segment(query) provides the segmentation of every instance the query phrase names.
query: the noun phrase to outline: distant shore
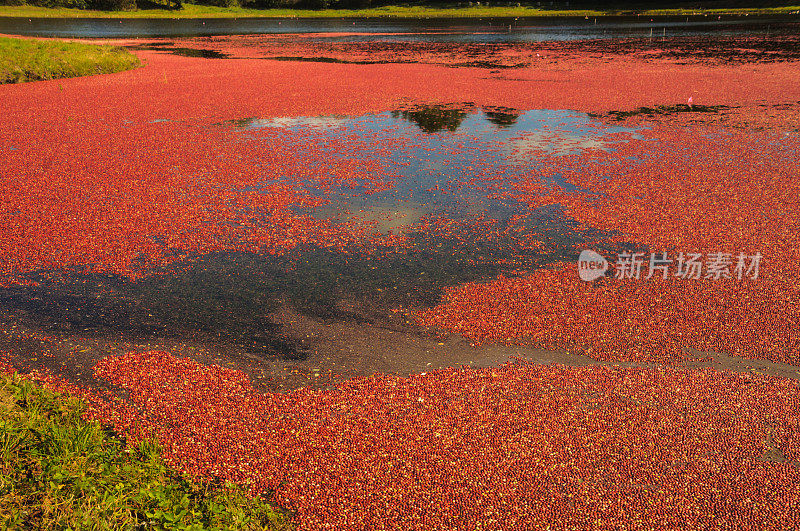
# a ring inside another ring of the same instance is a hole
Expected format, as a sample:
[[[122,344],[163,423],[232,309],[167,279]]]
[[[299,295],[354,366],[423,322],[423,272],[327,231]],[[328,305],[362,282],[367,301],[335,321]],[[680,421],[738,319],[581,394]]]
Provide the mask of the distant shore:
[[[128,11],[105,11],[57,8],[45,8],[33,6],[0,6],[0,17],[37,18],[182,18],[190,19],[195,18],[447,18],[562,17],[652,16],[716,16],[775,15],[800,14],[800,5],[770,8],[692,9],[651,9],[639,11],[629,10],[553,10],[525,7],[504,7],[484,6],[457,8],[441,8],[389,6],[365,9],[336,9],[314,10],[286,9],[256,9],[236,7],[226,8],[185,4],[181,10],[155,9]]]

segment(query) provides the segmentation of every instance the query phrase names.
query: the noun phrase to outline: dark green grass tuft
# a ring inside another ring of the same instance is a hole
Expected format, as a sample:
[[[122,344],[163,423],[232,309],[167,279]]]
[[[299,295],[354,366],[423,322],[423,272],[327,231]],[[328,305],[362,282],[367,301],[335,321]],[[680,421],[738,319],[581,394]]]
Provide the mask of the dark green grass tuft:
[[[35,40],[0,37],[0,83],[12,83],[73,77],[117,72],[134,68],[140,65],[139,59],[128,51],[118,47],[56,41]]]
[[[275,530],[288,529],[288,519],[263,500],[248,497],[242,489],[232,484],[196,482],[165,466],[161,461],[159,445],[149,440],[131,449],[119,439],[96,423],[81,419],[82,404],[75,399],[55,394],[15,375],[0,377],[0,529],[172,529],[189,530],[212,529]]]

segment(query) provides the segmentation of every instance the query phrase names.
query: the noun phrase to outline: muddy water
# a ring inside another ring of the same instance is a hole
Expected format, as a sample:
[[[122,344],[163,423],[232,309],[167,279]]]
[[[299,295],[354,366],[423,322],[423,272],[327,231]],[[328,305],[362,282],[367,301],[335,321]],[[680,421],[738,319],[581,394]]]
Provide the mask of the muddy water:
[[[320,156],[319,146],[343,137],[383,147],[379,150],[346,155],[366,164],[378,152],[387,177],[386,186],[374,192],[351,182],[319,191],[311,181],[288,177],[284,184],[324,200],[319,207],[296,207],[297,212],[335,223],[368,223],[377,239],[400,235],[406,238],[404,246],[372,249],[335,249],[309,243],[279,255],[244,252],[214,252],[134,281],[120,276],[44,271],[29,275],[29,283],[0,289],[0,307],[6,335],[0,338],[0,349],[17,354],[33,367],[44,366],[91,384],[91,365],[104,355],[136,348],[164,348],[208,362],[227,364],[247,370],[265,389],[286,389],[304,385],[327,386],[349,377],[384,372],[409,373],[462,364],[493,365],[517,357],[585,364],[584,358],[525,347],[474,346],[460,337],[440,335],[413,325],[409,313],[438,304],[446,287],[508,275],[520,275],[557,261],[574,261],[583,246],[609,240],[607,235],[578,227],[556,204],[533,209],[514,197],[515,183],[536,165],[536,157],[578,155],[587,150],[610,150],[638,133],[633,129],[609,126],[582,113],[563,110],[523,110],[457,104],[433,106],[409,105],[395,111],[361,116],[238,117],[205,127],[220,128],[226,135],[269,147],[269,131],[297,141],[289,147],[299,155]],[[603,252],[619,252],[621,245],[609,243]],[[571,189],[555,175],[552,185]]]
[[[473,345],[461,337],[414,326],[411,313],[436,305],[448,287],[505,276],[522,275],[555,262],[575,261],[581,249],[590,247],[610,256],[623,250],[647,251],[630,244],[612,243],[612,235],[580,227],[556,203],[533,208],[516,193],[543,158],[576,157],[600,150],[611,150],[639,135],[638,129],[617,127],[583,113],[566,110],[525,110],[458,103],[432,106],[409,104],[393,111],[359,116],[234,116],[217,123],[202,126],[268,152],[277,133],[290,151],[315,165],[314,158],[344,157],[357,165],[379,162],[382,177],[361,182],[350,179],[319,189],[316,180],[290,175],[265,181],[246,191],[267,193],[277,183],[320,200],[318,207],[294,206],[295,211],[329,223],[368,226],[376,240],[403,236],[403,246],[332,248],[321,242],[303,244],[283,254],[224,251],[197,256],[137,280],[113,275],[81,274],[65,271],[40,271],[28,275],[27,282],[0,289],[0,351],[8,352],[20,368],[48,368],[86,385],[96,385],[90,369],[101,357],[137,349],[156,349],[245,370],[261,390],[285,390],[308,385],[325,388],[347,378],[380,372],[405,374],[458,365],[489,366],[522,357],[536,362],[587,364],[595,361],[566,352],[545,351],[527,346]],[[763,361],[745,361],[714,354],[701,364],[798,377],[797,368]],[[576,188],[550,173],[550,185],[572,192]],[[344,138],[369,149],[341,150],[337,142]],[[175,123],[154,119],[168,128]]]

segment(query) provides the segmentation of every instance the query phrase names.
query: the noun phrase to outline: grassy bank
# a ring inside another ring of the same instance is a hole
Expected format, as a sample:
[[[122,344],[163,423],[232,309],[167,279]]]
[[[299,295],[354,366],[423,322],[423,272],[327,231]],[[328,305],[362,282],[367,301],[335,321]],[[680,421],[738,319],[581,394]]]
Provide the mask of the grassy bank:
[[[125,50],[116,47],[52,41],[29,40],[0,37],[0,84],[52,79],[117,72],[137,67],[140,63],[136,56]]]
[[[126,529],[138,528],[161,529],[287,529],[286,519],[262,500],[249,498],[235,485],[200,485],[167,468],[160,459],[158,446],[150,441],[131,449],[98,425],[81,420],[81,402],[52,393],[16,376],[0,376],[0,529]]]
[[[777,7],[773,8],[692,9],[653,9],[638,11],[628,10],[624,11],[614,10],[605,11],[589,10],[551,10],[523,7],[498,7],[434,8],[416,6],[410,7],[392,6],[364,9],[335,9],[317,10],[228,8],[185,4],[182,10],[97,11],[60,8],[45,8],[30,6],[0,6],[0,16],[31,18],[37,17],[56,18],[92,17],[99,18],[221,18],[285,17],[306,18],[336,18],[349,17],[372,18],[390,17],[403,18],[426,18],[441,17],[464,18],[513,17],[551,17],[586,16],[595,17],[637,14],[652,16],[671,16],[701,14],[717,15],[726,14],[734,15],[785,14],[800,10],[800,6]]]

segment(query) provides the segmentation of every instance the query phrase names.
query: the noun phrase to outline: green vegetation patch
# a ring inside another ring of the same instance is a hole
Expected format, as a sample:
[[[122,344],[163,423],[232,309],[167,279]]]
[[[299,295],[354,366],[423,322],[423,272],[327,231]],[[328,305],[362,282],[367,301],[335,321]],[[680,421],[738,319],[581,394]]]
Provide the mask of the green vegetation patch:
[[[157,443],[147,440],[133,449],[96,423],[81,419],[82,403],[74,399],[55,394],[15,375],[0,377],[0,529],[130,529],[134,528],[190,530],[211,529],[288,529],[288,519],[261,499],[248,497],[242,489],[230,483],[198,483],[166,467],[160,457],[160,449]]]
[[[12,83],[63,78],[117,72],[134,68],[140,65],[139,59],[127,50],[117,47],[58,41],[8,38],[0,36],[0,83]]]
[[[728,106],[720,105],[699,105],[677,104],[679,105],[665,106],[661,105],[654,107],[640,107],[636,109],[627,111],[612,110],[605,114],[599,113],[589,113],[589,116],[596,118],[606,116],[614,117],[618,120],[622,120],[629,117],[640,115],[652,116],[661,115],[672,115],[678,113],[718,113],[729,108]]]
[[[610,9],[547,9],[525,6],[497,6],[475,5],[471,7],[399,6],[383,6],[358,9],[297,9],[290,7],[267,8],[240,7],[236,4],[253,4],[245,0],[208,0],[229,6],[197,5],[184,3],[181,9],[170,8],[156,9],[103,10],[62,7],[47,8],[29,5],[13,6],[0,6],[0,17],[23,17],[70,18],[81,17],[104,18],[219,18],[281,17],[292,18],[432,18],[436,17],[455,18],[521,17],[596,17],[640,14],[644,16],[709,15],[748,15],[785,14],[800,11],[800,6],[704,9]],[[320,7],[332,4],[327,0],[307,0],[307,3],[315,3]],[[279,4],[280,0],[262,2],[268,4]],[[163,2],[151,3],[157,5]]]

